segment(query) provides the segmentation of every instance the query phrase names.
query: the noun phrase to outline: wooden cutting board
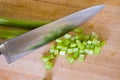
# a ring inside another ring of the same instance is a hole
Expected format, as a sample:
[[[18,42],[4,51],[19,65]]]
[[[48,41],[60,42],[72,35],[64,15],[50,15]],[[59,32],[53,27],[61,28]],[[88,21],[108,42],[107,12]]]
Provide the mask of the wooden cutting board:
[[[61,56],[56,59],[55,66],[53,70],[49,71],[45,70],[44,65],[40,58],[43,54],[47,52],[49,49],[50,44],[48,44],[36,50],[32,53],[17,61],[11,64],[7,64],[7,63],[3,55],[0,55],[0,80],[41,80],[46,77],[47,77],[48,80],[120,80],[120,0],[68,0],[18,0],[0,0],[0,16],[2,16],[21,19],[26,19],[30,20],[31,19],[36,20],[40,19],[44,20],[48,19],[53,20],[63,17],[72,13],[83,9],[92,6],[99,4],[106,4],[106,6],[102,11],[92,18],[82,26],[86,33],[89,33],[93,31],[100,35],[101,39],[102,39],[106,40],[107,44],[102,50],[100,55],[97,56],[93,55],[88,55],[86,58],[84,63],[81,63],[78,61],[71,65],[65,60],[64,56]]]

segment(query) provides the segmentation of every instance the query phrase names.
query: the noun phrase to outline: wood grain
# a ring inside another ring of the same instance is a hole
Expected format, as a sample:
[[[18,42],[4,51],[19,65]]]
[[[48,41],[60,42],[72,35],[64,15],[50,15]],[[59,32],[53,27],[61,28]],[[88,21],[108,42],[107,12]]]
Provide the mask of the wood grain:
[[[94,31],[101,36],[100,37],[100,38],[106,40],[107,44],[102,50],[100,55],[96,56],[88,55],[84,63],[81,63],[77,61],[73,64],[72,65],[68,64],[64,57],[62,56],[58,57],[56,61],[54,69],[51,71],[46,71],[44,67],[44,63],[41,61],[40,57],[49,50],[49,46],[50,44],[44,46],[36,50],[32,53],[17,61],[11,64],[7,64],[7,63],[3,55],[0,55],[0,80],[41,80],[47,76],[49,80],[50,77],[53,80],[120,80],[120,29],[120,0],[69,0],[71,1],[65,0],[0,0],[0,16],[15,18],[22,19],[31,19],[35,20],[42,19],[46,20],[47,19],[55,20],[80,10],[94,5],[101,4],[106,4],[106,7],[98,14],[83,25],[81,26],[85,31],[87,33]]]

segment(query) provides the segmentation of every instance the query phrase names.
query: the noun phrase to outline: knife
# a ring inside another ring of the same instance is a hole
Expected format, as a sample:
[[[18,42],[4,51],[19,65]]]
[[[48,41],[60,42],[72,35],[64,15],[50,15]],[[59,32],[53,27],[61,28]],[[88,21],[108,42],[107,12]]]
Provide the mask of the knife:
[[[103,8],[104,8],[104,5],[96,5],[98,6],[94,6],[77,12],[67,16],[58,20],[43,26],[35,29],[31,31],[17,37],[13,39],[7,41],[3,43],[1,43],[0,48],[0,52],[4,55],[5,55],[7,62],[10,63],[15,61],[20,58],[21,58],[26,55],[30,53],[36,49],[58,38],[68,32],[78,27],[88,20],[89,19],[96,14]]]

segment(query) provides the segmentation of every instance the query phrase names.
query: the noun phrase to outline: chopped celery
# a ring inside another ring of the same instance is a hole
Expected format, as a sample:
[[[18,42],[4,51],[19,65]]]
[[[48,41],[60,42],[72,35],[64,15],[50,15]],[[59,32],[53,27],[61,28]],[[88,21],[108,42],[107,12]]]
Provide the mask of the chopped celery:
[[[75,37],[71,37],[70,39],[71,41],[75,41]]]
[[[50,52],[51,54],[54,53],[55,49],[50,49]]]
[[[87,44],[92,44],[92,42],[93,41],[89,40],[88,39]]]
[[[76,28],[78,29],[74,29],[73,32],[80,33],[82,33],[84,31],[80,28]]]
[[[76,40],[76,41],[78,48],[81,44],[81,41],[80,40]]]
[[[85,53],[84,50],[79,50],[80,55],[81,54]]]
[[[54,53],[55,49],[55,45],[51,45],[50,48],[50,53]]]
[[[68,56],[66,57],[67,61],[71,64],[74,63],[75,59],[74,60],[73,56]]]
[[[57,44],[56,49],[62,49],[63,45],[61,44]]]
[[[84,52],[87,53],[90,51],[88,49],[84,49]]]
[[[92,40],[92,44],[94,45],[98,45],[98,39],[93,38],[95,39]]]
[[[78,60],[81,62],[83,62],[85,58],[85,54],[80,54]]]
[[[100,37],[94,32],[92,32],[91,37],[91,39],[98,39]]]
[[[70,45],[71,41],[67,39],[66,38],[63,42],[63,45],[68,46]]]
[[[71,35],[70,34],[66,34],[65,33],[64,38],[71,38]]]
[[[67,51],[67,54],[72,54],[73,52],[73,48],[69,48]]]
[[[53,54],[48,54],[50,55],[46,55],[42,56],[42,58],[43,62],[47,62],[55,58]]]
[[[93,50],[87,49],[83,50],[85,51],[85,53],[89,54],[93,54]]]
[[[47,56],[42,56],[42,61],[44,62],[48,62],[49,60]]]
[[[76,52],[74,53],[79,52],[79,48],[73,48],[73,52]]]
[[[58,43],[62,43],[62,40],[58,39],[56,39],[57,44]]]
[[[55,45],[51,45],[50,48],[51,49],[55,49],[56,46]]]
[[[49,54],[48,57],[49,61],[50,60],[55,58],[53,54]]]
[[[90,36],[89,34],[84,34],[83,36],[83,40],[89,40]]]
[[[95,46],[94,50],[94,54],[99,54],[101,49],[100,47],[96,46]]]
[[[85,34],[77,34],[79,35],[75,35],[77,36],[79,40],[83,40],[83,35]]]
[[[85,49],[89,49],[90,47],[91,46],[87,44],[86,46],[85,44]]]
[[[95,46],[94,45],[90,45],[90,49],[94,49]]]
[[[78,45],[76,43],[72,43],[71,42],[70,47],[76,47]]]
[[[101,41],[100,44],[101,48],[102,47],[107,43],[105,41]]]
[[[67,51],[68,47],[64,47],[60,50]]]
[[[47,70],[51,70],[53,68],[54,64],[50,62],[46,62],[45,67]]]
[[[84,50],[85,45],[84,47],[84,43],[83,45],[79,40],[76,40],[76,41],[78,48],[82,50],[83,48]]]
[[[73,54],[73,58],[76,60],[79,56],[79,53],[77,52]]]
[[[58,55],[59,54],[59,50],[54,50],[54,55]]]
[[[100,41],[98,36],[94,31],[91,35],[89,34],[85,34],[81,33],[81,30],[79,33],[79,30],[74,30],[76,34],[71,35],[69,34],[64,35],[62,38],[58,39],[56,39],[56,46],[51,47],[50,49],[50,53],[51,53],[53,54],[46,56],[48,57],[44,56],[43,61],[51,65],[49,66],[48,64],[47,69],[51,69],[52,63],[49,63],[49,62],[52,58],[53,60],[55,56],[56,58],[56,55],[67,55],[66,60],[67,58],[67,60],[70,64],[74,63],[76,59],[79,59],[80,62],[83,62],[85,58],[86,53],[87,54],[91,55],[92,54],[99,54],[101,49],[101,47],[105,45],[105,41]]]
[[[75,37],[76,41],[78,38],[80,41],[80,39],[79,35],[76,35]]]
[[[88,43],[85,41],[83,41],[82,44],[85,45]]]
[[[60,55],[65,55],[66,53],[66,51],[62,50],[61,50],[59,54]]]

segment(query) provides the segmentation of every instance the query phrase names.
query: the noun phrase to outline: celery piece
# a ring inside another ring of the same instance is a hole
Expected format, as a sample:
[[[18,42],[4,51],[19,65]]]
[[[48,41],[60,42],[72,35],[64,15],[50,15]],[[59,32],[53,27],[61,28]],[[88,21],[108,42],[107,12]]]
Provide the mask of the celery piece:
[[[59,54],[59,50],[54,50],[54,55],[58,55]]]
[[[82,33],[84,31],[80,28],[77,28],[73,30],[73,32],[78,33]]]
[[[71,43],[70,46],[71,47],[73,48],[77,46],[77,44],[75,43]]]
[[[66,38],[63,42],[63,45],[68,46],[70,45],[71,41],[67,39]]]
[[[95,54],[93,53],[94,51],[90,49],[86,49],[83,51],[87,54]]]
[[[76,52],[74,53],[79,52],[79,48],[73,48],[73,52]]]
[[[84,62],[85,56],[85,54],[80,54],[78,58],[78,59],[80,62]]]
[[[64,38],[69,38],[67,39],[71,38],[71,35],[70,34],[66,34],[65,33]]]
[[[107,43],[105,41],[101,41],[100,43],[100,47],[102,47]]]
[[[62,40],[58,39],[56,39],[57,44],[58,43],[62,43]]]
[[[95,46],[94,45],[90,45],[90,48],[88,48],[93,50]]]
[[[54,53],[56,46],[55,45],[51,45],[50,48],[50,52],[51,54]]]
[[[71,41],[75,41],[75,37],[71,37],[70,39]]]
[[[78,38],[80,41],[80,39],[79,35],[76,35],[75,37],[76,41]]]
[[[86,46],[85,44],[85,49],[89,49],[90,47],[91,46],[87,44]]]
[[[75,35],[77,36],[79,40],[83,40],[83,38],[84,34],[78,34],[80,35]]]
[[[84,39],[82,40],[89,40],[90,39],[90,35],[88,34],[84,34],[82,38]]]
[[[56,49],[62,49],[63,45],[64,44],[57,44]]]
[[[79,50],[80,55],[81,54],[85,53],[84,50]]]
[[[98,39],[100,37],[94,32],[92,32],[91,37],[91,39]]]
[[[72,54],[73,52],[73,48],[68,48],[67,53],[68,54]]]
[[[64,47],[60,50],[67,51],[68,47]]]
[[[85,45],[88,43],[85,41],[83,41],[82,44]]]
[[[92,42],[93,41],[89,40],[88,39],[87,44],[91,45],[89,44],[92,44]]]
[[[76,60],[79,56],[79,53],[77,52],[73,54],[73,58]]]
[[[44,62],[48,62],[49,60],[48,56],[42,56],[42,61]]]
[[[48,70],[51,70],[54,66],[54,64],[50,62],[46,62],[45,64],[45,68]]]
[[[56,49],[50,49],[50,53],[53,54],[55,50]]]
[[[76,40],[76,43],[79,49],[82,49],[80,50],[84,49],[85,45],[84,47],[84,44],[81,43],[80,40]]]
[[[55,58],[53,54],[50,54],[47,56],[49,60],[54,59]]]
[[[94,54],[93,51],[93,50],[88,49],[86,53],[89,54]]]
[[[66,51],[62,50],[61,50],[59,54],[60,55],[65,55],[66,53]]]
[[[55,45],[51,45],[50,48],[51,49],[55,49],[56,46]]]
[[[95,46],[94,50],[94,54],[96,54],[96,55],[100,53],[101,47]]]
[[[98,39],[93,38],[95,39],[92,40],[92,44],[94,45],[98,45]]]
[[[66,58],[69,63],[72,64],[74,63],[75,59],[74,60],[73,56],[67,56]]]
[[[84,51],[87,55],[89,51],[89,49],[84,49]]]

